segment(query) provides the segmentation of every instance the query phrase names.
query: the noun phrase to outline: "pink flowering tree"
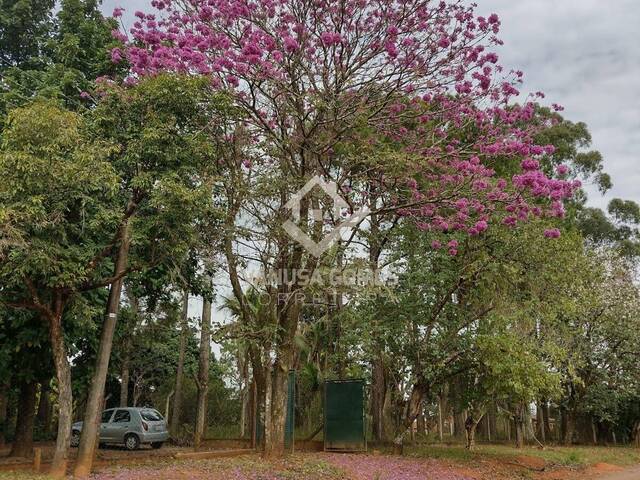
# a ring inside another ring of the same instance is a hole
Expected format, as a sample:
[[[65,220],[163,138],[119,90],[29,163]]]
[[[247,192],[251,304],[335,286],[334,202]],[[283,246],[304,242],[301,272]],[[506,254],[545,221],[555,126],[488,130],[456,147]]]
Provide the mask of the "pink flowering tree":
[[[269,264],[290,270],[315,267],[319,261],[282,233],[280,225],[287,216],[284,206],[292,194],[315,174],[336,182],[343,197],[354,207],[366,202],[372,210],[370,228],[377,232],[404,219],[413,220],[420,229],[458,235],[482,235],[493,223],[511,227],[537,216],[563,216],[563,200],[571,195],[577,184],[545,175],[540,169],[540,157],[553,154],[553,147],[534,143],[535,134],[546,125],[536,117],[535,96],[515,105],[522,73],[504,70],[492,48],[501,43],[497,36],[501,24],[497,15],[481,16],[461,1],[397,0],[153,0],[154,12],[135,12],[137,19],[127,35],[115,32],[127,45],[111,52],[114,62],[127,60],[131,66],[129,81],[167,71],[209,76],[213,86],[230,93],[240,113],[236,129],[229,136],[229,145],[237,145],[241,133],[243,150],[230,148],[228,180],[252,181],[258,176],[279,180],[271,190],[268,210],[274,212],[260,227],[269,241]],[[287,370],[293,365],[295,336],[301,307],[295,301],[277,305],[273,355],[262,356],[269,365],[261,379],[266,393],[265,452],[277,454],[283,452]],[[251,316],[236,270],[236,261],[229,238],[225,247],[233,289],[242,311]],[[227,228],[231,233],[248,199],[227,183],[229,211]],[[303,199],[299,218],[308,220],[313,205]],[[294,283],[276,285],[276,292],[291,292],[301,287]],[[458,244],[454,238],[446,245],[451,256],[457,254]],[[518,165],[515,174],[504,176],[504,165]],[[323,232],[311,225],[308,231],[317,236]],[[560,233],[550,229],[545,235],[553,238]]]

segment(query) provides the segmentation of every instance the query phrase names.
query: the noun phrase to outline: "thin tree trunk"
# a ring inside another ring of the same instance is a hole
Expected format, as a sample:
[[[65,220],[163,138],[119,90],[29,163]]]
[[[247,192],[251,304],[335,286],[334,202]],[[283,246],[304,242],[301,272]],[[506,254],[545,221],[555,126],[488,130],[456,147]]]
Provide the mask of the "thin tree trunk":
[[[129,365],[130,363],[130,354],[127,347],[127,349],[124,353],[124,356],[122,360],[121,377],[120,397],[119,404],[123,408],[128,406],[128,396],[130,373]]]
[[[5,446],[6,439],[6,427],[7,419],[8,401],[9,383],[3,380],[0,384],[0,448]]]
[[[516,441],[516,446],[519,450],[524,447],[524,437],[525,433],[524,429],[525,425],[525,421],[523,407],[522,405],[518,405],[516,409],[514,420],[515,425]]]
[[[466,435],[466,448],[470,450],[475,447],[475,436],[478,424],[480,420],[471,416],[467,418],[465,423]]]
[[[182,395],[184,368],[187,340],[189,331],[188,322],[188,306],[189,294],[185,290],[183,298],[183,308],[181,320],[181,332],[179,350],[178,362],[176,374],[176,381],[174,399],[171,420],[171,431],[172,435],[178,435],[179,431],[182,406]]]
[[[267,357],[265,360],[265,365],[269,365],[264,369],[265,373],[264,404],[262,409],[260,409],[260,414],[262,418],[263,431],[262,434],[262,444],[263,456],[269,456],[272,427],[272,418],[271,414],[272,404],[272,393],[273,389],[272,372]]]
[[[425,406],[421,405],[420,411],[417,417],[416,423],[416,427],[418,438],[424,437],[426,434],[426,425],[424,411],[424,407]]]
[[[489,413],[488,420],[490,431],[492,438],[489,439],[489,441],[494,440],[498,440],[498,423],[497,406],[495,402],[491,402]]]
[[[563,433],[563,437],[562,441],[564,445],[570,445],[573,443],[573,439],[575,430],[575,419],[571,410],[567,409],[563,409],[562,413],[563,427],[564,425]]]
[[[599,444],[598,443],[597,435],[597,431],[594,419],[592,418],[590,423],[591,423],[592,443],[595,445]]]
[[[539,401],[536,406],[536,429],[541,439],[542,443],[546,443],[546,437],[544,417],[543,412],[542,401]]]
[[[385,439],[384,424],[384,406],[387,387],[386,383],[384,363],[382,358],[382,354],[378,352],[372,363],[372,385],[371,390],[372,402],[372,429],[373,437],[376,442],[381,442]]]
[[[542,404],[542,412],[543,422],[545,433],[545,438],[547,438],[551,440],[552,436],[551,434],[550,419],[549,406],[548,401],[544,400]]]
[[[120,234],[121,243],[117,253],[113,276],[117,278],[111,285],[107,305],[105,318],[103,323],[96,363],[85,409],[84,420],[74,472],[74,478],[85,478],[90,474],[93,462],[98,433],[105,387],[113,341],[113,336],[115,331],[124,279],[123,275],[126,270],[131,242],[131,223],[129,218],[121,227]]]
[[[166,397],[164,414],[166,422],[167,420],[168,422],[170,409],[169,410],[170,405],[170,401],[173,395],[174,395],[174,391],[172,390]]]
[[[439,441],[443,443],[444,427],[444,420],[442,400],[442,396],[440,394],[438,397],[438,431]]]
[[[11,451],[9,457],[22,457],[29,458],[33,452],[33,435],[35,415],[37,390],[37,383],[33,381],[26,381],[21,383],[18,404],[18,411],[15,436]]]
[[[50,338],[56,374],[58,393],[58,423],[56,443],[50,474],[53,478],[61,478],[65,476],[66,472],[70,442],[73,408],[73,403],[71,383],[71,372],[66,348],[63,335],[61,320],[62,315],[61,312],[51,318],[49,328]]]
[[[127,407],[129,399],[130,374],[131,352],[133,344],[133,338],[140,314],[139,299],[132,294],[130,292],[128,295],[129,302],[133,311],[133,317],[126,327],[127,331],[122,346],[121,377],[120,399],[119,403],[120,407]]]
[[[211,314],[212,306],[209,300],[205,299],[203,303],[203,307],[201,323],[201,332],[198,371],[197,386],[197,400],[196,421],[194,443],[196,451],[201,445],[206,426],[208,385],[209,375]]]
[[[636,420],[634,424],[633,431],[632,436],[633,434],[633,439],[636,448],[640,448],[640,420]]]
[[[240,426],[240,438],[244,438],[246,433],[247,413],[247,386],[243,385],[241,392],[241,403]]]
[[[466,416],[463,410],[462,412],[454,412],[454,434],[457,439],[462,439],[466,436],[465,424],[465,420]]]
[[[50,414],[51,410],[51,405],[49,391],[50,393],[50,379],[48,379],[41,384],[40,392],[40,396],[38,404],[37,415],[37,421],[38,425],[42,428],[42,431],[46,433],[49,432],[51,416]]]
[[[523,422],[519,420],[515,421],[516,443],[516,448],[521,449],[524,447],[524,439]]]
[[[250,390],[249,413],[249,423],[251,439],[251,448],[257,448],[257,440],[256,436],[257,428],[258,407],[257,396],[257,388],[256,381],[252,379]]]

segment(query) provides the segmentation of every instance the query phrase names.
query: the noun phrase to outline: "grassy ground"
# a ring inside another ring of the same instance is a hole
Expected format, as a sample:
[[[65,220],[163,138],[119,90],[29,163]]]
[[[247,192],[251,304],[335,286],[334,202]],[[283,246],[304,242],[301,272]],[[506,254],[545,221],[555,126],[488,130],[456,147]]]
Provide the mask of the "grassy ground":
[[[461,445],[420,445],[409,447],[405,450],[407,456],[421,458],[429,458],[442,459],[464,464],[474,463],[481,459],[506,460],[521,457],[531,457],[543,460],[547,464],[571,467],[584,467],[598,463],[607,463],[615,465],[626,466],[640,464],[640,449],[629,447],[575,447],[549,446],[544,449],[529,447],[519,449],[504,445],[479,445],[472,451],[467,450]]]
[[[346,478],[342,469],[315,455],[303,455],[297,454],[282,460],[264,461],[257,455],[207,460],[187,461],[173,461],[169,460],[133,465],[114,466],[101,469],[91,476],[92,480],[246,480],[342,480]],[[22,473],[0,472],[0,480],[45,480],[47,476]]]
[[[640,465],[640,449],[621,447],[548,447],[543,450],[531,447],[520,450],[504,445],[480,445],[472,452],[459,445],[431,445],[407,446],[403,457],[375,451],[365,454],[298,453],[281,460],[265,461],[257,453],[240,457],[193,461],[176,461],[170,458],[141,458],[139,463],[118,465],[116,458],[110,467],[101,467],[91,480],[336,480],[558,480],[597,479],[617,466]],[[24,473],[0,472],[0,480],[42,480],[47,477]]]

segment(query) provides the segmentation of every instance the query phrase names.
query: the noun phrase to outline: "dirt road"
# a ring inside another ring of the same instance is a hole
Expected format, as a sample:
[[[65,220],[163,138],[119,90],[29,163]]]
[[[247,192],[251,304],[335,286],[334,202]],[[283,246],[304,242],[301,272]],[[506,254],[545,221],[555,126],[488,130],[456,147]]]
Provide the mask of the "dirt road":
[[[594,477],[594,480],[640,480],[640,466],[619,472],[614,472],[602,475],[603,476]]]

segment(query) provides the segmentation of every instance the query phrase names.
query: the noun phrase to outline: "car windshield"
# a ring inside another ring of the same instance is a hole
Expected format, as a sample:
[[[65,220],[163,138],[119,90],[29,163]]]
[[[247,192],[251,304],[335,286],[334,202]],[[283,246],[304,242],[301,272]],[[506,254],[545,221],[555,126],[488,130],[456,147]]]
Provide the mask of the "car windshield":
[[[145,420],[150,421],[159,421],[163,420],[163,418],[157,411],[153,410],[142,410],[140,413],[142,418]]]
[[[106,410],[104,411],[103,412],[101,422],[104,423],[110,422],[109,421],[113,412],[113,410]]]

